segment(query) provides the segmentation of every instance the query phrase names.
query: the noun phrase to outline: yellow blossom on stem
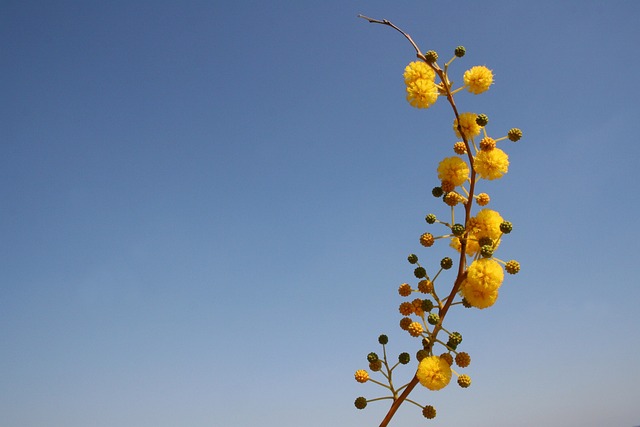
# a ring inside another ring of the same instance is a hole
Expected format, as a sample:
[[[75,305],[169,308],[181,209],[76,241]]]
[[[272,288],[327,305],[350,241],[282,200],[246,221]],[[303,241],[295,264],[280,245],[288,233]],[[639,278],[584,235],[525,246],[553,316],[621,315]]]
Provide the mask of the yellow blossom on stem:
[[[416,337],[420,336],[422,334],[423,330],[423,329],[422,325],[418,322],[412,322],[408,327],[407,331],[408,331],[411,336]]]
[[[490,196],[486,193],[481,193],[476,196],[476,201],[478,205],[482,206],[486,206],[490,201]]]
[[[423,61],[413,61],[406,67],[403,74],[404,80],[407,85],[421,79],[434,81],[435,77],[435,73],[433,69]]]
[[[452,374],[451,368],[447,361],[437,356],[430,356],[422,359],[419,364],[416,375],[421,385],[431,390],[440,390],[449,384]]]
[[[438,97],[438,87],[432,80],[420,79],[407,84],[406,91],[407,92],[406,99],[414,108],[428,108],[436,102]]]
[[[471,139],[476,136],[480,134],[481,128],[476,122],[477,114],[469,112],[465,112],[460,114],[460,125],[464,134],[467,139]],[[458,137],[463,137],[460,133],[458,129],[458,120],[456,117],[453,124],[453,129]]]
[[[437,169],[438,177],[441,181],[445,181],[449,182],[455,186],[459,186],[466,182],[469,176],[470,170],[466,162],[459,157],[455,156],[443,159],[439,164]]]
[[[467,242],[466,251],[467,255],[475,255],[480,249],[479,240],[483,238],[490,238],[495,242],[494,249],[500,246],[498,240],[502,233],[500,229],[500,225],[504,220],[498,212],[487,208],[484,208],[478,212],[476,216],[469,219],[467,227],[469,231]],[[461,247],[459,237],[452,238],[450,246],[459,251]]]
[[[467,271],[467,276],[460,286],[460,294],[471,306],[482,309],[492,306],[498,298],[498,291],[504,279],[504,272],[500,264],[493,260],[488,258],[482,258],[472,262]]]
[[[354,376],[357,382],[362,383],[364,383],[368,381],[369,379],[369,375],[367,371],[363,370],[357,370]]]
[[[470,93],[479,94],[487,91],[493,82],[493,72],[485,66],[475,66],[464,73],[463,78],[465,85]]]
[[[504,151],[498,148],[495,148],[489,151],[481,151],[474,157],[474,169],[482,179],[492,180],[500,178],[508,171],[509,163],[508,156]]]

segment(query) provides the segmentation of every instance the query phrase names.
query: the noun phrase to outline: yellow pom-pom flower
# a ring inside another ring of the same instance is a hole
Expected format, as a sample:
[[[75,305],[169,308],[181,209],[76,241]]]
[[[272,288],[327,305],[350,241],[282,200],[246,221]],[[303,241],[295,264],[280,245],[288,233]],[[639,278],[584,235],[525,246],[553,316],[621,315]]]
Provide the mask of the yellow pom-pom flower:
[[[493,72],[485,66],[475,66],[464,73],[463,78],[465,84],[469,92],[476,94],[482,93],[488,90],[493,81]]]
[[[403,75],[405,83],[408,85],[418,80],[429,80],[433,81],[435,78],[435,73],[433,69],[423,61],[414,61],[409,64],[405,69]]]
[[[469,112],[466,112],[459,115],[460,117],[460,125],[464,134],[467,139],[471,139],[476,136],[480,134],[481,128],[476,122],[477,114]],[[458,119],[454,119],[453,128],[457,136],[461,138],[463,137],[460,133],[458,129]]]
[[[506,173],[508,172],[509,163],[508,156],[505,152],[498,148],[495,148],[489,151],[481,151],[474,157],[474,169],[483,179],[492,180],[500,178]]]
[[[437,169],[438,177],[441,181],[445,181],[449,182],[455,186],[460,186],[467,181],[470,171],[466,162],[459,157],[454,156],[443,159],[439,164]]]
[[[490,196],[486,193],[481,193],[476,196],[476,201],[478,205],[482,206],[486,206],[490,201]]]
[[[416,375],[421,385],[431,390],[440,390],[449,384],[452,374],[451,368],[447,361],[437,356],[429,356],[422,359],[419,364]]]
[[[488,258],[482,258],[472,262],[467,271],[467,276],[460,286],[460,294],[471,306],[482,309],[492,306],[498,298],[498,291],[504,279],[504,272],[501,266],[495,261]]]
[[[423,329],[422,325],[418,322],[412,322],[408,327],[407,331],[408,331],[411,336],[416,337],[420,336],[422,334],[423,330]]]
[[[354,376],[357,382],[362,383],[364,383],[368,381],[369,379],[369,375],[367,371],[363,370],[357,370]]]
[[[480,250],[479,239],[486,237],[491,238],[494,242],[494,249],[497,249],[499,242],[498,240],[502,233],[500,229],[500,225],[504,220],[498,212],[487,208],[484,208],[478,212],[475,217],[470,218],[467,228],[469,231],[469,239],[467,239],[466,253],[469,255],[474,255]],[[461,247],[460,240],[456,237],[452,238],[450,246],[459,252]]]
[[[436,102],[438,97],[438,89],[436,85],[432,80],[423,79],[419,79],[406,85],[406,99],[414,108],[428,108]]]

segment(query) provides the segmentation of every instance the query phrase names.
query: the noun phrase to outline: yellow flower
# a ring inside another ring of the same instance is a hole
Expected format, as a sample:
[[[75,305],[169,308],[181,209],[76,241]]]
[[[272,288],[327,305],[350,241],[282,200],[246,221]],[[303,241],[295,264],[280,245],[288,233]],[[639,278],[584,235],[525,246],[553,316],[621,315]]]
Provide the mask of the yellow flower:
[[[422,334],[423,330],[422,325],[418,322],[412,322],[408,327],[408,331],[411,336],[416,337],[420,336]]]
[[[452,374],[451,369],[447,361],[437,356],[429,356],[422,359],[419,364],[416,375],[420,383],[427,388],[431,390],[440,390],[449,384]]]
[[[460,124],[463,132],[467,139],[471,139],[475,136],[480,135],[481,128],[476,122],[477,114],[469,112],[464,113],[460,114]],[[458,119],[454,119],[453,128],[457,136],[462,138],[463,137],[458,130]]]
[[[481,151],[474,157],[474,168],[481,178],[492,180],[500,178],[506,173],[508,172],[509,163],[508,156],[505,152],[498,148],[494,148],[493,150],[487,151]]]
[[[480,250],[479,239],[486,237],[490,238],[494,240],[494,248],[498,248],[499,244],[498,239],[501,235],[500,224],[504,221],[499,212],[486,208],[478,212],[476,216],[469,219],[467,226],[469,233],[469,238],[467,239],[466,254],[473,255]],[[459,252],[461,246],[458,237],[452,238],[450,246]]]
[[[419,108],[428,108],[436,102],[438,95],[438,89],[434,81],[426,79],[419,79],[415,81],[408,83],[406,89],[407,94],[406,97],[407,101],[414,107]]]
[[[460,293],[471,306],[482,309],[492,306],[495,302],[498,296],[498,291],[504,279],[504,272],[501,266],[494,260],[487,258],[483,258],[472,262],[467,271],[467,276],[460,286]]]
[[[422,61],[414,61],[409,64],[405,69],[403,74],[404,78],[405,84],[409,85],[409,84],[421,79],[434,81],[435,77],[435,73],[431,67]]]
[[[354,376],[357,382],[362,383],[364,383],[368,381],[369,379],[369,375],[367,371],[363,370],[357,370]]]
[[[493,81],[493,74],[491,70],[484,66],[475,66],[464,73],[463,78],[464,82],[467,87],[468,91],[475,94],[479,94],[488,90]]]
[[[455,186],[461,186],[468,178],[470,170],[465,161],[458,157],[454,156],[446,158],[439,163],[437,170],[439,179],[442,181],[446,181],[451,183]]]

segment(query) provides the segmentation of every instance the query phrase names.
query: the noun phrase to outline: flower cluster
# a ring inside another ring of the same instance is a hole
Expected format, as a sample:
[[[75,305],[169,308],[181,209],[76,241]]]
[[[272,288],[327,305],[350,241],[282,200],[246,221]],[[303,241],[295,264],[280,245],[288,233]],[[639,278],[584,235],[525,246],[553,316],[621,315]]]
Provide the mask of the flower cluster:
[[[410,360],[409,353],[401,353],[396,364],[392,364],[387,357],[386,345],[388,341],[387,335],[380,335],[379,342],[383,348],[383,358],[372,352],[367,357],[370,370],[383,376],[384,382],[375,381],[366,370],[356,370],[355,378],[359,383],[370,382],[384,386],[392,395],[370,399],[358,397],[354,404],[361,410],[371,401],[390,398],[393,403],[380,427],[386,427],[401,403],[408,401],[422,408],[422,415],[429,420],[437,415],[434,405],[421,405],[407,397],[418,383],[429,390],[436,391],[447,387],[455,375],[459,387],[466,388],[472,384],[470,376],[455,371],[470,366],[471,358],[468,353],[459,350],[462,340],[462,333],[445,329],[444,320],[452,307],[485,309],[495,305],[506,273],[515,274],[520,271],[520,264],[515,260],[504,261],[496,257],[502,241],[513,229],[513,225],[497,211],[489,207],[491,198],[487,192],[478,192],[485,182],[503,178],[509,172],[510,160],[504,149],[504,141],[519,141],[523,132],[514,127],[501,137],[490,136],[488,129],[489,119],[488,115],[471,112],[459,113],[453,96],[464,89],[475,95],[486,92],[494,84],[494,73],[485,66],[473,66],[462,74],[463,86],[454,89],[448,73],[449,65],[466,54],[466,49],[459,45],[454,51],[454,56],[441,68],[436,51],[429,51],[423,54],[408,35],[389,22],[363,17],[370,22],[387,25],[403,33],[416,49],[419,60],[409,63],[403,73],[407,100],[413,108],[430,108],[440,97],[446,98],[454,113],[453,132],[457,140],[453,142],[453,155],[442,159],[437,166],[438,185],[432,189],[432,194],[443,202],[446,215],[441,218],[430,212],[425,218],[428,225],[441,228],[426,231],[419,236],[419,242],[427,251],[439,241],[447,242],[452,250],[452,256],[440,259],[435,270],[421,264],[417,254],[407,256],[417,283],[406,282],[399,285],[396,292],[404,299],[398,306],[400,328],[421,342],[415,356],[418,363],[412,380],[398,388],[393,384],[392,373],[397,366],[408,364]],[[449,284],[441,284],[449,269],[456,273]]]

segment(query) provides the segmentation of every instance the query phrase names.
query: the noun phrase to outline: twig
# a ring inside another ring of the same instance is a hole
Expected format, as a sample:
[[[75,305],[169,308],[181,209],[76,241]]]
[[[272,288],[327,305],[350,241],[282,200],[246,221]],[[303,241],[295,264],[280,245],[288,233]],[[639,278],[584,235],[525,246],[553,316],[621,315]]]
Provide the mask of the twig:
[[[417,45],[410,36],[410,35],[389,21],[385,19],[386,20],[379,20],[372,18],[359,14],[358,17],[365,19],[370,23],[375,23],[389,26],[399,32],[411,43],[414,48],[416,52],[417,57],[423,60],[426,59],[423,53],[422,53]]]

